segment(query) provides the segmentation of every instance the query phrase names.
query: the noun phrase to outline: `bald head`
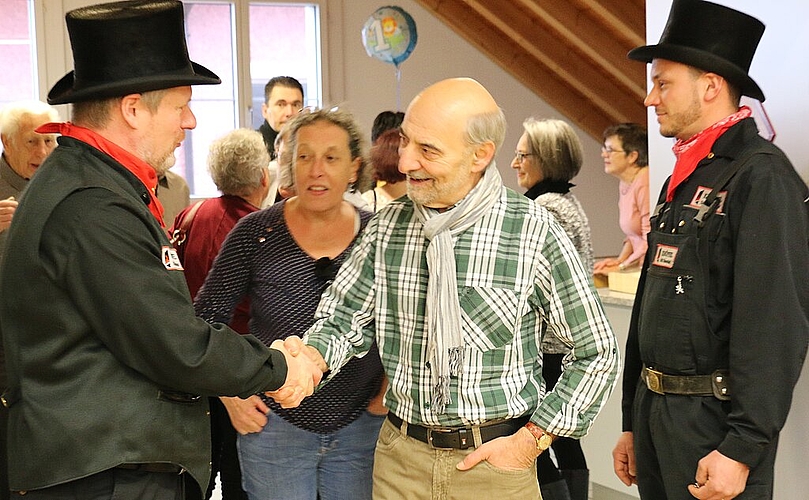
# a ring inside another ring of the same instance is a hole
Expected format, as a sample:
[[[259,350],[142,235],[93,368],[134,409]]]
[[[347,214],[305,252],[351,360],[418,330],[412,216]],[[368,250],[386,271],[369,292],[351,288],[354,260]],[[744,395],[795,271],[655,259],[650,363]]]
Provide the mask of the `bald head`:
[[[434,120],[443,122],[446,126],[465,133],[465,141],[471,145],[491,141],[497,150],[502,144],[505,134],[505,119],[491,94],[478,82],[470,78],[453,78],[440,81],[428,87],[415,97],[408,108],[407,114],[417,114],[417,112],[426,111],[434,116]],[[481,121],[490,123],[476,123]]]
[[[465,196],[477,184],[486,168],[492,163],[497,149],[503,143],[506,125],[504,115],[488,91],[476,81],[465,77],[440,81],[422,91],[409,105],[401,129],[400,161],[399,170],[407,176],[408,194],[414,202],[433,208],[446,208],[452,206]]]

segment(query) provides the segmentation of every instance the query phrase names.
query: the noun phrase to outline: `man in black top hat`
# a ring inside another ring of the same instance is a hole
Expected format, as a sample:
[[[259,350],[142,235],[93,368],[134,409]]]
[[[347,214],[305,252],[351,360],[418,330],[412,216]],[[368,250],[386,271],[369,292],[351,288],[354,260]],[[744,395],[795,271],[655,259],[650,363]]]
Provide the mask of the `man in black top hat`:
[[[809,216],[806,205],[807,189],[782,151],[759,136],[749,108],[739,105],[742,94],[763,101],[763,92],[747,73],[765,26],[759,20],[732,9],[700,0],[675,0],[659,44],[632,49],[629,58],[651,63],[652,88],[644,102],[655,111],[661,135],[675,138],[674,151],[677,161],[652,214],[649,243],[630,323],[623,380],[623,431],[613,454],[616,475],[628,486],[636,482],[642,499],[772,499],[774,464],[779,433],[784,425],[809,342],[809,289],[805,284],[809,263]]]
[[[270,350],[252,336],[241,336],[222,325],[210,325],[195,316],[181,266],[162,225],[162,207],[155,196],[156,168],[162,165],[196,123],[189,106],[192,85],[220,83],[218,76],[188,59],[184,36],[182,3],[173,0],[151,1],[138,0],[86,7],[69,12],[66,18],[76,67],[49,91],[50,104],[72,103],[73,123],[50,123],[36,129],[42,133],[61,133],[59,144],[27,186],[9,231],[0,287],[0,325],[6,350],[9,385],[1,401],[9,410],[9,481],[11,490],[33,498],[181,498],[186,471],[204,492],[210,472],[210,440],[207,395],[248,395],[267,390],[285,406],[293,406],[311,392],[323,373],[307,359],[290,357],[281,344]]]

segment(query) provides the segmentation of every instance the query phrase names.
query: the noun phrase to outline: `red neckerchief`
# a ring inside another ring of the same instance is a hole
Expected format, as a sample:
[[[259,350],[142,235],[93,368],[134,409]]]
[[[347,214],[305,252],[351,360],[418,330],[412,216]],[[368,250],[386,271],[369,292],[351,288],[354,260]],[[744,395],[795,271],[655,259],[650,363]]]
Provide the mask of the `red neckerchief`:
[[[141,181],[148,190],[150,197],[149,210],[163,227],[165,227],[163,219],[163,208],[155,193],[158,180],[154,168],[144,161],[93,131],[89,129],[68,122],[64,123],[47,123],[37,128],[36,133],[56,134],[55,133],[74,138],[94,147],[110,156],[121,164]]]
[[[692,174],[699,162],[709,154],[716,140],[728,129],[739,121],[752,115],[751,109],[743,105],[737,112],[723,119],[685,141],[677,140],[672,149],[677,159],[674,168],[667,190],[666,202],[672,201],[677,187]]]

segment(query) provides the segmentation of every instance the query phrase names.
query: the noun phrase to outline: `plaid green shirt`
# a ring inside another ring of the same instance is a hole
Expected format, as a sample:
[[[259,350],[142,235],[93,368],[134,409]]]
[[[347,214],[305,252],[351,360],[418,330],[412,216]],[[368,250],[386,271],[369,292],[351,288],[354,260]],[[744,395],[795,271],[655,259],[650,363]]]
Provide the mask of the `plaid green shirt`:
[[[455,240],[455,250],[464,344],[461,374],[451,382],[451,401],[445,414],[437,414],[429,408],[432,394],[425,316],[428,274],[426,258],[427,241],[408,198],[390,203],[372,219],[319,305],[314,326],[307,332],[306,340],[323,354],[333,374],[351,357],[365,355],[376,341],[390,385],[385,400],[389,410],[411,423],[432,426],[462,426],[530,414],[533,422],[555,435],[583,437],[613,389],[620,361],[617,344],[592,282],[570,240],[548,212],[530,200],[505,187],[491,211]],[[573,350],[564,362],[564,371],[554,390],[546,394],[542,374],[541,340],[544,335],[555,335]]]

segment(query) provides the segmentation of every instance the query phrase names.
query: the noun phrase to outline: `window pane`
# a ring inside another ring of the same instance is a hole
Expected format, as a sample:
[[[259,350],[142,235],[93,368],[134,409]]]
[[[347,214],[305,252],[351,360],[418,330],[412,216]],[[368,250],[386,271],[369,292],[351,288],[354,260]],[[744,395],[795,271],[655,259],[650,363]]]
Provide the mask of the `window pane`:
[[[291,76],[300,81],[304,89],[304,106],[319,106],[322,100],[321,96],[319,18],[319,6],[312,4],[275,5],[265,2],[250,2],[250,67],[253,111],[252,122],[253,128],[257,128],[265,121],[261,114],[261,106],[264,102],[264,87],[269,79],[276,76]]]
[[[2,12],[0,16],[0,67],[6,77],[0,79],[0,107],[9,102],[26,99],[38,99],[38,90],[35,77],[35,44],[32,36],[33,6],[33,0],[0,0],[2,4]]]
[[[197,118],[197,128],[188,133],[182,146],[177,152],[177,161],[173,171],[185,177],[191,190],[192,197],[217,197],[218,192],[207,170],[207,156],[209,143],[248,120],[240,119],[237,95],[242,86],[237,85],[236,49],[234,26],[248,25],[248,21],[235,19],[235,3],[226,1],[185,0],[185,9],[187,42],[191,59],[216,73],[222,80],[223,84],[194,86],[191,107]],[[264,120],[261,114],[264,86],[271,77],[280,75],[293,76],[301,82],[304,88],[306,105],[320,105],[321,99],[319,10],[316,4],[285,4],[278,2],[249,2],[251,92],[254,106],[252,120],[253,128],[258,128]],[[249,0],[234,0],[237,4]]]
[[[207,156],[209,144],[216,138],[238,127],[238,119],[236,109],[236,86],[233,24],[233,6],[228,3],[205,3],[185,2],[186,30],[187,43],[191,59],[216,73],[223,80],[221,85],[194,85],[191,107],[197,119],[197,128],[188,132],[182,147],[177,153],[177,163],[172,170],[186,178],[193,197],[207,197],[218,196],[218,192],[207,170]]]

